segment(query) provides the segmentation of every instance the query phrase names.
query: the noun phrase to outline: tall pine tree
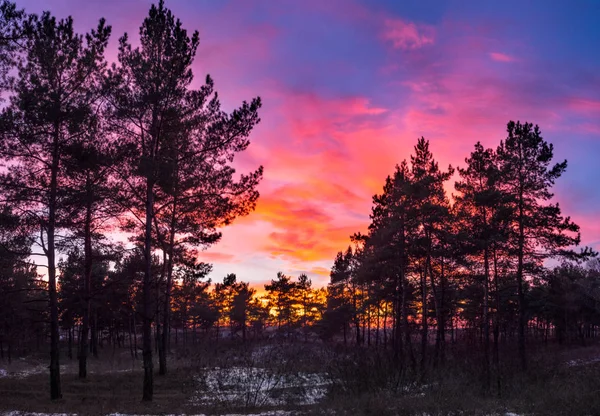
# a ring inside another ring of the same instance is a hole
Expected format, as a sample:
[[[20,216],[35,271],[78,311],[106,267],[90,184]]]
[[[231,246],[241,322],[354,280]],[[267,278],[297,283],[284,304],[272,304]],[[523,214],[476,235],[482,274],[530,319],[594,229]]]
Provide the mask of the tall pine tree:
[[[28,21],[24,42],[27,53],[18,64],[18,78],[14,86],[9,106],[3,110],[1,116],[0,157],[7,162],[8,170],[0,176],[0,185],[7,199],[15,208],[15,213],[37,224],[39,228],[39,244],[47,258],[51,336],[50,367],[50,393],[52,400],[61,398],[59,351],[58,305],[56,283],[56,254],[57,232],[61,225],[61,206],[64,190],[63,151],[85,132],[97,96],[95,78],[104,61],[103,54],[111,31],[102,19],[97,28],[84,36],[75,33],[72,19],[57,20],[46,11],[40,17],[32,16]]]
[[[201,246],[216,242],[220,235],[215,229],[252,210],[258,195],[254,189],[262,174],[262,168],[236,179],[231,164],[236,153],[245,149],[249,143],[247,136],[258,120],[259,98],[228,115],[222,111],[210,79],[198,90],[189,89],[194,77],[191,68],[199,42],[198,31],[190,36],[162,1],[152,6],[140,29],[140,47],[132,47],[126,34],[120,39],[119,62],[109,72],[107,85],[112,111],[113,131],[130,151],[121,170],[123,183],[121,199],[136,223],[134,229],[141,230],[146,265],[143,283],[144,302],[143,315],[144,383],[143,400],[151,400],[153,395],[151,329],[153,318],[151,286],[158,278],[152,275],[151,260],[155,249],[161,249],[166,260],[165,326],[160,349],[163,354],[167,343],[170,296],[174,266],[177,258],[190,246]],[[162,373],[166,372],[166,358],[164,354],[160,361]]]
[[[461,230],[463,234],[462,254],[473,259],[470,265],[476,276],[483,274],[483,300],[481,304],[483,325],[485,387],[489,390],[491,383],[490,358],[490,320],[489,316],[490,302],[490,283],[493,243],[502,240],[503,235],[502,220],[502,195],[498,186],[499,174],[495,152],[491,149],[486,149],[478,142],[470,156],[465,159],[466,167],[458,169],[460,180],[455,183],[455,188],[459,193],[455,198]]]
[[[579,226],[572,222],[569,217],[563,217],[559,204],[551,202],[553,196],[551,189],[557,179],[565,172],[567,165],[566,160],[552,165],[553,153],[553,146],[543,139],[539,127],[532,124],[510,121],[507,126],[507,137],[497,149],[498,161],[501,178],[500,185],[502,190],[510,200],[512,215],[509,242],[512,255],[516,256],[517,265],[516,276],[519,314],[518,325],[518,348],[521,365],[524,370],[527,366],[526,347],[526,329],[527,323],[525,290],[526,278],[538,270],[546,258],[574,254],[569,248],[580,243]]]

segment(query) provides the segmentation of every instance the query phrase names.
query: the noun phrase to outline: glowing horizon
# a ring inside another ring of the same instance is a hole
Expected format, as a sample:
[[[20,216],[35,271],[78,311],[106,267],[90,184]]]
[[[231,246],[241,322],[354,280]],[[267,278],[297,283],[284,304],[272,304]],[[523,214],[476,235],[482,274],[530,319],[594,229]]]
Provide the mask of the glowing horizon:
[[[411,5],[390,1],[258,1],[190,2],[182,0],[165,1],[188,31],[199,30],[201,42],[193,69],[199,83],[209,73],[227,111],[256,96],[262,97],[261,122],[251,136],[251,147],[235,162],[242,172],[264,165],[265,174],[256,211],[223,230],[223,240],[200,256],[202,260],[213,263],[212,281],[219,281],[229,272],[257,287],[275,278],[278,270],[294,277],[306,272],[317,287],[326,284],[335,253],[348,247],[351,233],[367,230],[372,194],[381,192],[385,177],[393,171],[394,165],[409,157],[418,137],[425,136],[441,166],[462,165],[477,140],[494,148],[505,136],[505,125],[510,119],[539,123],[544,138],[555,145],[555,161],[567,159],[570,167],[554,188],[565,213],[581,226],[582,244],[600,249],[600,227],[595,220],[600,215],[600,193],[593,180],[600,175],[600,166],[594,156],[600,154],[600,56],[595,49],[600,36],[592,6],[583,3],[547,8],[544,2],[506,2],[501,5],[453,1],[426,1]],[[114,27],[107,58],[114,61],[118,39],[126,30],[133,41],[152,1],[87,0],[84,5],[74,0],[46,0],[42,6],[35,0],[18,1],[18,5],[33,13],[46,8],[59,17],[73,16],[78,32],[88,31],[102,16]]]

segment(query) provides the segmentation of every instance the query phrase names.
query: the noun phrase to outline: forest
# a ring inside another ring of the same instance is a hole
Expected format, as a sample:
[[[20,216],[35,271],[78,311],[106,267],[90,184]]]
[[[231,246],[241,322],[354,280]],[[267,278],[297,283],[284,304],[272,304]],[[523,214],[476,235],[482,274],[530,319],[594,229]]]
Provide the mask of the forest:
[[[162,1],[151,7],[134,39],[121,35],[116,62],[108,62],[105,53],[113,28],[103,19],[87,33],[76,33],[73,18],[58,19],[49,12],[30,14],[9,0],[0,1],[0,412],[13,410],[88,414],[189,412],[278,411],[288,414],[498,414],[511,410],[531,414],[596,414],[600,409],[597,393],[600,316],[600,262],[594,249],[581,246],[580,228],[554,199],[553,188],[568,168],[535,123],[508,120],[504,137],[493,149],[476,142],[459,166],[440,167],[427,138],[419,137],[409,158],[398,162],[373,198],[367,233],[356,232],[333,259],[328,286],[317,288],[305,272],[292,276],[281,272],[259,287],[231,273],[214,282],[209,277],[213,265],[199,260],[199,252],[219,243],[229,224],[252,213],[260,202],[258,187],[267,171],[261,165],[240,174],[236,157],[248,148],[252,131],[260,121],[261,98],[250,98],[228,113],[222,107],[214,80],[208,75],[199,85],[192,68],[200,40],[198,32],[189,33]]]

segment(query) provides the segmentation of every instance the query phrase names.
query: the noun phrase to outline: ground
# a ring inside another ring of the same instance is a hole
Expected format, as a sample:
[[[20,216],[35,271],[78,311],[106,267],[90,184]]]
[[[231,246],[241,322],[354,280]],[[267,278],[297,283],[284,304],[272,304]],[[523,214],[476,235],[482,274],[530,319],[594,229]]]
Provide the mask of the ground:
[[[102,351],[101,359],[90,358],[88,379],[80,380],[77,376],[77,361],[64,358],[61,366],[63,399],[53,403],[48,398],[48,375],[44,355],[17,358],[10,363],[0,360],[0,415],[7,416],[63,414],[94,415],[148,415],[152,414],[289,416],[300,415],[452,415],[600,415],[600,391],[597,387],[600,379],[600,346],[576,347],[547,347],[532,355],[531,370],[525,375],[519,375],[508,367],[502,372],[502,395],[482,393],[481,381],[475,361],[463,363],[452,362],[443,370],[433,370],[426,381],[407,381],[402,372],[392,378],[389,374],[390,363],[369,351],[358,353],[332,348],[319,344],[304,344],[300,342],[290,344],[239,346],[224,345],[212,350],[205,346],[189,351],[176,350],[170,357],[168,375],[155,377],[155,395],[152,403],[141,403],[142,369],[140,360],[132,359],[127,351]]]

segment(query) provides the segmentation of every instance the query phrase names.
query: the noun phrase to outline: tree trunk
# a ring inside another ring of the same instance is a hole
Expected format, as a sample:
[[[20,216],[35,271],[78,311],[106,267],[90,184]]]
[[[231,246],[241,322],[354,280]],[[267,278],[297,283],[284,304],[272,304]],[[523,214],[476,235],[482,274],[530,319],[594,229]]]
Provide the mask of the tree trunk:
[[[88,173],[86,186],[87,196],[85,225],[84,228],[84,267],[83,310],[81,334],[81,341],[79,347],[79,378],[86,378],[87,374],[87,365],[89,329],[91,294],[92,255],[91,231],[92,213],[92,202],[90,178]]]
[[[388,311],[387,313],[388,306],[387,302],[384,304],[385,306],[383,313],[383,341],[384,349],[387,349],[387,323]]]
[[[58,147],[60,127],[59,123],[55,121],[54,130],[54,137],[49,201],[48,208],[49,214],[47,228],[47,248],[48,272],[49,301],[50,313],[50,334],[51,338],[50,353],[50,392],[51,400],[56,400],[62,398],[60,377],[59,352],[59,320],[56,278],[55,237],[56,213],[57,189],[57,178],[59,166],[59,145]]]
[[[426,270],[421,269],[421,277],[422,311],[422,326],[421,349],[421,374],[424,375],[425,374],[425,370],[427,358],[428,330],[428,321],[427,316],[428,312],[427,301],[427,292],[426,267],[423,268]]]
[[[144,244],[145,266],[142,291],[143,295],[143,361],[144,371],[143,394],[143,401],[152,401],[153,395],[153,371],[152,348],[152,290],[151,286],[152,274],[152,232],[153,210],[153,181],[149,176],[147,179],[145,221],[145,240]],[[148,175],[154,174],[149,171]]]
[[[496,306],[494,326],[494,364],[496,373],[497,383],[498,396],[501,397],[501,376],[500,371],[499,348],[500,319],[500,308],[499,277],[497,267],[497,254],[495,244],[493,250],[494,274],[495,296]]]
[[[90,346],[92,354],[93,354],[94,358],[98,358],[98,345],[99,341],[98,332],[98,315],[97,310],[94,310],[94,319],[91,328],[91,346]]]
[[[132,360],[135,358],[133,342],[132,329],[132,318],[128,319],[129,326],[128,331],[129,344],[130,352]]]
[[[245,315],[242,322],[242,338],[244,345],[246,342],[246,321]],[[246,313],[244,310],[244,315]]]
[[[408,319],[408,308],[406,300],[407,283],[405,275],[402,280],[402,295],[401,300],[402,304],[403,326],[403,330],[405,342],[406,349],[408,353],[411,364],[413,368],[413,371],[416,370],[416,363],[411,340],[410,329]]]
[[[441,344],[441,340],[440,336],[441,332],[440,328],[443,323],[442,321],[440,303],[438,295],[438,290],[436,287],[434,274],[433,272],[431,255],[429,253],[427,256],[427,268],[429,271],[429,275],[432,289],[432,293],[434,302],[434,306],[436,318],[437,329],[436,334],[436,339],[434,359],[434,367],[437,367],[440,355]],[[431,246],[428,250],[431,251]]]
[[[404,279],[402,266],[400,266],[400,270],[395,282],[394,305],[393,309],[394,313],[393,341],[394,357],[401,366],[404,359],[403,336],[402,330],[403,328],[403,308],[402,304],[404,295],[402,292],[403,279]]]
[[[173,204],[173,211],[171,217],[169,243],[168,249],[169,251],[167,269],[167,274],[163,314],[163,330],[161,342],[162,344],[162,353],[159,362],[159,375],[166,375],[167,371],[166,353],[167,353],[170,329],[171,294],[172,288],[172,279],[174,263],[173,258],[174,252],[176,225],[176,216],[177,200],[175,197]],[[175,188],[175,194],[177,191]]]
[[[134,351],[135,359],[139,358],[138,357],[137,335],[137,326],[136,317],[136,313],[135,309],[132,313],[133,327],[133,335]]]
[[[483,330],[484,344],[484,365],[485,381],[484,386],[487,392],[489,391],[491,384],[490,357],[490,338],[488,309],[489,289],[489,250],[486,243],[484,251],[484,288],[483,311],[483,322],[484,326]]]
[[[526,319],[525,300],[523,286],[524,258],[524,246],[525,242],[524,227],[524,215],[523,186],[521,181],[519,199],[519,225],[518,248],[518,262],[517,275],[518,297],[519,314],[518,329],[518,347],[522,370],[525,371],[527,367],[525,336]]]
[[[72,348],[73,340],[72,335],[71,328],[67,328],[68,336],[68,357],[71,361],[73,357]]]
[[[376,347],[379,347],[380,329],[380,306],[378,303],[377,307],[376,326],[375,343]]]
[[[164,243],[163,245],[162,243],[163,259],[160,278],[156,286],[156,295],[155,338],[155,347],[159,360],[159,375],[166,375],[166,351],[164,350],[163,339],[164,327],[161,333],[161,322],[162,324],[160,307],[161,285],[166,279],[167,259],[167,250]]]
[[[440,334],[440,360],[442,364],[445,364],[446,352],[446,332],[445,334],[446,326],[446,287],[447,287],[446,272],[444,259],[442,256],[441,263],[441,272],[440,276],[441,290],[440,302],[441,308],[440,323],[438,327]]]

